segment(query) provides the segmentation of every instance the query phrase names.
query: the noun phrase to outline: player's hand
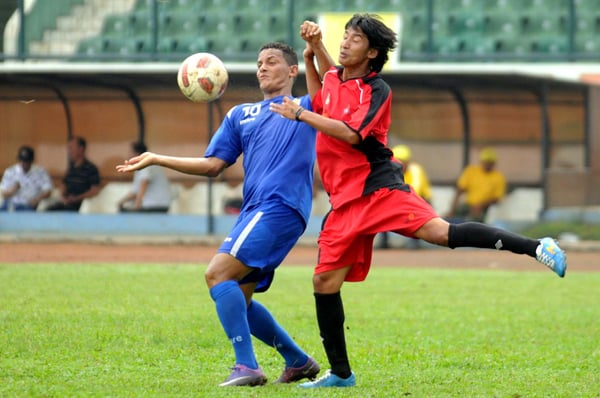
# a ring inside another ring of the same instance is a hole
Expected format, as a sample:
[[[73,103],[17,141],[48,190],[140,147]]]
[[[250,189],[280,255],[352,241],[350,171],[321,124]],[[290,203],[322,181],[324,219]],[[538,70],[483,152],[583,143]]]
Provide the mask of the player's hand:
[[[320,43],[322,40],[322,32],[319,26],[315,22],[309,21],[304,21],[301,26],[300,31],[301,38],[307,42],[307,43],[315,45]]]
[[[296,112],[300,109],[300,105],[295,102],[289,97],[284,97],[282,103],[278,103],[272,102],[270,105],[270,109],[271,111],[279,114],[284,117],[288,119],[295,120]]]
[[[154,153],[146,152],[139,155],[124,161],[124,163],[116,166],[116,170],[119,172],[130,172],[142,169],[153,164],[154,160]]]

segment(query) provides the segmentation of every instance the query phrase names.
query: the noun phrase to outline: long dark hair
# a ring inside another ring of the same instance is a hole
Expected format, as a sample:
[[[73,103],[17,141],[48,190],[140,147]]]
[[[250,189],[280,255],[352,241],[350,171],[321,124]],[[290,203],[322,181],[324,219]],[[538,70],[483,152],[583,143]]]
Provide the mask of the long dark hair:
[[[397,39],[396,33],[382,22],[380,16],[374,14],[364,13],[362,14],[354,14],[346,24],[345,29],[351,28],[355,29],[359,28],[367,37],[371,48],[378,50],[377,56],[369,62],[371,70],[379,73],[389,58],[388,53],[396,47]]]

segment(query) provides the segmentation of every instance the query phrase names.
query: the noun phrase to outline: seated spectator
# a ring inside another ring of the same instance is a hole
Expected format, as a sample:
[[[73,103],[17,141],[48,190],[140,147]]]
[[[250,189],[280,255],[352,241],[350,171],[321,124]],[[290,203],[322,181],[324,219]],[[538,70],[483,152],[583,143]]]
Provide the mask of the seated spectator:
[[[131,191],[117,203],[121,212],[160,212],[165,213],[168,211],[172,198],[170,186],[169,182],[163,170],[160,166],[150,166],[142,170],[134,171],[133,184]],[[131,157],[139,155],[147,151],[146,145],[141,142],[133,142],[131,145]]]
[[[87,143],[85,139],[81,137],[73,137],[68,141],[67,150],[69,163],[67,171],[62,181],[61,193],[61,197],[59,201],[49,205],[46,211],[79,211],[81,204],[84,199],[96,196],[100,190],[100,177],[98,169],[92,162],[87,159],[86,154]]]
[[[17,157],[18,163],[7,168],[0,183],[0,191],[4,199],[0,207],[0,211],[35,211],[41,200],[49,197],[53,188],[51,180],[46,170],[37,164],[33,164],[35,156],[34,150],[28,146],[22,146],[18,151]]]
[[[405,145],[398,145],[392,148],[394,157],[403,164],[404,181],[414,189],[416,194],[431,204],[432,197],[431,188],[428,176],[424,168],[421,164],[417,163],[412,160],[412,154],[410,148]]]
[[[479,164],[468,165],[461,174],[457,182],[455,195],[449,212],[448,217],[468,221],[476,221],[483,222],[490,206],[500,201],[506,195],[506,180],[504,174],[495,169],[497,158],[496,152],[491,148],[488,147],[481,150]],[[465,198],[464,203],[460,203],[461,197],[465,193]]]
[[[412,187],[416,194],[431,204],[432,196],[429,179],[424,167],[420,164],[412,160],[412,153],[410,149],[407,145],[397,145],[392,148],[394,158],[400,162],[403,167],[404,181]],[[379,240],[378,249],[385,249],[390,248],[388,231],[379,234]],[[409,249],[417,249],[421,247],[422,241],[418,239],[406,238],[406,243],[405,247]]]

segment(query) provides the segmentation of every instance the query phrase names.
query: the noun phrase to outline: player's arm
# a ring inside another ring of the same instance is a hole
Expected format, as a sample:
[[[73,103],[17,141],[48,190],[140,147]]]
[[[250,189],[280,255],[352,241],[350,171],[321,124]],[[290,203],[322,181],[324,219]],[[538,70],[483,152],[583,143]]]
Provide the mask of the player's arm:
[[[313,56],[317,58],[319,76],[321,80],[324,75],[331,67],[335,66],[335,62],[328,52],[322,40],[322,33],[320,27],[315,23],[311,21],[304,21],[301,27],[300,33],[303,40],[305,40],[312,50]]]
[[[289,119],[305,122],[319,131],[327,135],[353,145],[358,144],[362,141],[358,133],[351,129],[342,121],[325,117],[315,112],[309,111],[300,106],[288,97],[285,96],[281,104],[273,102],[270,105],[270,110],[279,114]]]
[[[157,154],[149,151],[125,161],[123,164],[115,166],[118,172],[130,172],[142,169],[151,165],[156,165],[168,168],[186,174],[199,175],[211,177],[216,177],[227,167],[227,163],[223,160],[215,157],[204,158],[194,157],[179,157]]]
[[[305,64],[305,71],[307,90],[309,94],[312,100],[318,92],[322,86],[321,79],[315,65],[314,60],[314,53],[309,43],[308,42],[306,48],[303,53]]]

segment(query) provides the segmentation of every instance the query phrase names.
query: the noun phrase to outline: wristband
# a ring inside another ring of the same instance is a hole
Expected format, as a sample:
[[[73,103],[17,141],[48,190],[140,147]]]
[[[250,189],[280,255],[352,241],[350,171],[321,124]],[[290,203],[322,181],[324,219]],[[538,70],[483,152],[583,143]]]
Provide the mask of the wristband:
[[[301,113],[305,110],[303,107],[299,107],[295,114],[295,119],[296,121],[300,121],[299,117]]]

